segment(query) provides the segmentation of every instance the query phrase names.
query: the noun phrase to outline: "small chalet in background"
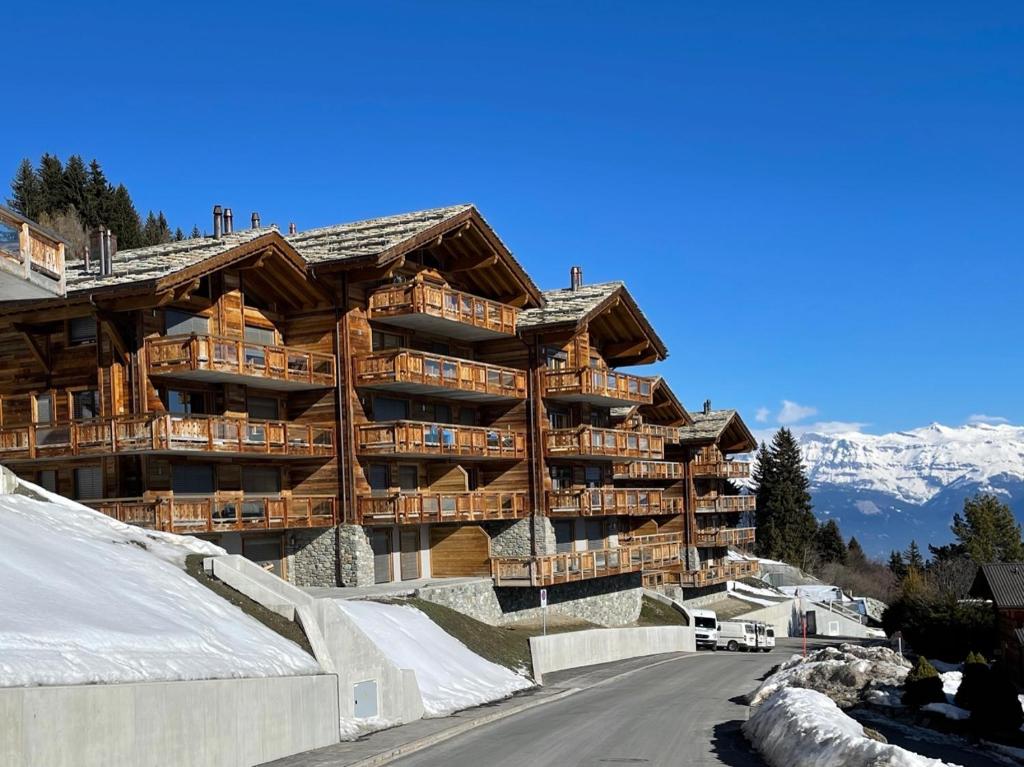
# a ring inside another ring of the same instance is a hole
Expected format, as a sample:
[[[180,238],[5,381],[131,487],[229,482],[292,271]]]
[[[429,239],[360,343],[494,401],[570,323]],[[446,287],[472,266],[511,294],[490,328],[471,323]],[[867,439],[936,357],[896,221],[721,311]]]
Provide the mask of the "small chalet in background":
[[[1018,683],[1024,683],[1024,562],[986,564],[980,567],[970,590],[970,596],[993,601],[996,612],[998,651],[1000,659],[1004,662]]]

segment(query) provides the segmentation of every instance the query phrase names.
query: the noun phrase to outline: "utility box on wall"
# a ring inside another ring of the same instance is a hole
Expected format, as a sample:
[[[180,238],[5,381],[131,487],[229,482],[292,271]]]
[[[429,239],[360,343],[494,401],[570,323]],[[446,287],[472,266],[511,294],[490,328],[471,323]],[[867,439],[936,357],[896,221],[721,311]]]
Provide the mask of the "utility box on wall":
[[[378,685],[376,680],[367,680],[355,684],[353,688],[354,698],[354,703],[353,710],[355,718],[373,718],[378,716],[379,705],[378,704]]]

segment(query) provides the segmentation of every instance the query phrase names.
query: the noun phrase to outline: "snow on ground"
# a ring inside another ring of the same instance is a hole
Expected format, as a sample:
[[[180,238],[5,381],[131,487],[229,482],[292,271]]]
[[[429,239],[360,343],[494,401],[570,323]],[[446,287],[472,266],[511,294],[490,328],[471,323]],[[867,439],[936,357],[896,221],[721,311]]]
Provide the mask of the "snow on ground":
[[[533,686],[530,680],[477,655],[437,625],[421,611],[409,606],[354,600],[338,600],[339,605],[397,667],[414,669],[428,716],[445,716],[455,711],[507,697],[517,691]]]
[[[940,677],[942,681],[943,691],[946,696],[949,703],[953,703],[954,699],[962,680],[962,672],[958,670],[952,670],[940,673]]]
[[[826,603],[830,601],[837,602],[843,602],[848,601],[837,586],[830,585],[802,585],[798,586],[780,586],[779,590],[784,593],[794,597],[802,597],[815,602]]]
[[[926,704],[921,707],[922,711],[937,713],[949,719],[956,720],[966,720],[970,718],[971,712],[967,710],[950,703],[940,703],[935,702]]]
[[[0,529],[4,530],[0,574],[0,686],[79,684],[274,676],[321,673],[318,664],[298,646],[276,634],[206,588],[176,566],[188,553],[217,554],[222,550],[204,541],[134,528],[24,482],[20,491],[37,495],[0,495]]]
[[[742,592],[756,596],[763,597],[768,597],[777,601],[785,597],[780,592],[769,588],[763,588],[752,586],[740,581],[733,581],[731,580],[727,582],[727,590],[731,592]]]
[[[826,695],[809,689],[785,688],[777,691],[757,707],[743,726],[743,732],[771,767],[820,767],[824,766],[861,767],[948,767],[947,763],[924,757],[894,745],[882,743],[866,737],[863,726],[848,716]]]

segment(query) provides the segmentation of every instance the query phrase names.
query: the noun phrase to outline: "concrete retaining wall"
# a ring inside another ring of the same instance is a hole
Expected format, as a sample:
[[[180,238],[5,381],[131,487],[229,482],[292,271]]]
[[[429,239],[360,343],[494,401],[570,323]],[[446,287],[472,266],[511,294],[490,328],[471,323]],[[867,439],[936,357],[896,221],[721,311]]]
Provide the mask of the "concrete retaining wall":
[[[535,681],[542,685],[544,673],[605,663],[635,657],[665,653],[696,651],[693,629],[689,627],[671,626],[607,629],[596,629],[543,636],[531,637],[530,644]]]
[[[6,767],[82,767],[120,765],[167,767],[206,765],[245,767],[338,742],[337,683],[333,675],[124,684],[0,688],[0,763]]]
[[[735,620],[747,620],[763,622],[772,625],[775,631],[776,637],[799,636],[801,632],[800,614],[795,600],[786,600],[775,605],[757,608],[734,619]]]

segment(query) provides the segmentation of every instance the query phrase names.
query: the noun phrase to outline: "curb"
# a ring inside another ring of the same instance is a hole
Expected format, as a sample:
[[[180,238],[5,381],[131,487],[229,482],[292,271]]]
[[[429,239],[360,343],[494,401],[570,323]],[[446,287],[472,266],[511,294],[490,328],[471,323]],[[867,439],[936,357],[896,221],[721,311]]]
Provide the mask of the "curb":
[[[584,691],[596,688],[651,668],[693,657],[699,657],[699,653],[693,653],[663,660],[620,673],[585,687],[573,687],[552,695],[531,700],[518,706],[480,716],[438,732],[387,750],[355,762],[350,762],[343,765],[339,763],[335,767],[378,767],[438,744],[484,725],[501,720],[546,704],[558,701]]]

